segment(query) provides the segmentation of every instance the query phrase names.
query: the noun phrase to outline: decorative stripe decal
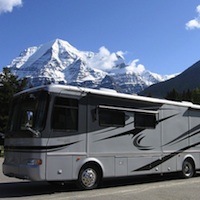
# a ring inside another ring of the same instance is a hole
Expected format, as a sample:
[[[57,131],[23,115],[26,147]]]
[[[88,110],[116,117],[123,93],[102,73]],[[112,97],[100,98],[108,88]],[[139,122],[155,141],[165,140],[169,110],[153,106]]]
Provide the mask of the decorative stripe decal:
[[[140,144],[143,138],[144,138],[146,137],[142,134],[138,134],[140,135],[136,136],[133,142],[134,146],[138,148],[140,150],[145,150],[145,151],[149,150],[153,150],[153,147],[149,146],[141,146]]]
[[[96,142],[105,140],[119,137],[127,135],[134,135],[131,137],[134,137],[138,134],[144,130],[146,129],[137,128],[126,132],[125,132],[112,136],[107,137],[96,141]]]
[[[165,118],[158,120],[158,124],[159,123],[163,121],[167,120],[179,114],[175,114],[170,116],[169,116]]]
[[[46,151],[48,152],[53,151],[60,149],[62,149],[77,143],[81,142],[82,141],[77,141],[75,142],[74,142],[66,144],[57,145],[49,146],[6,146],[3,148],[7,151],[19,151],[17,152],[26,151],[35,151],[39,152],[43,151],[47,152]]]
[[[169,142],[162,146],[165,146],[171,144],[175,144],[184,140],[185,139],[187,139],[191,137],[192,136],[194,136],[200,133],[200,125],[198,125],[189,130],[184,133],[178,137]],[[192,134],[191,133],[195,131],[198,131]],[[192,135],[189,135],[190,134]]]
[[[161,159],[159,159],[142,167],[132,171],[132,172],[137,171],[141,171],[150,170],[161,164],[175,156],[187,150],[200,144],[200,142],[196,143],[192,145],[185,147],[181,149],[166,156],[165,156]]]

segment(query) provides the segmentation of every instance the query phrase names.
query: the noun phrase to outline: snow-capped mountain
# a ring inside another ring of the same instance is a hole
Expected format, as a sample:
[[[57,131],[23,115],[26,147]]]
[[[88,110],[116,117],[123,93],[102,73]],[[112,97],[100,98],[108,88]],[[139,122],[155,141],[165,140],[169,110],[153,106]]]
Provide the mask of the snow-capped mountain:
[[[25,50],[7,66],[11,69],[12,72],[20,78],[27,77],[30,85],[37,86],[37,85],[55,83],[73,85],[98,89],[102,87],[109,88],[125,93],[137,93],[151,85],[168,79],[173,77],[175,75],[168,76],[164,76],[153,73],[145,69],[143,65],[137,64],[139,60],[135,60],[130,64],[126,64],[122,52],[110,53],[105,47],[101,47],[97,53],[86,51],[80,51],[68,43],[67,41],[57,39],[46,44],[41,45],[38,47],[31,47]]]

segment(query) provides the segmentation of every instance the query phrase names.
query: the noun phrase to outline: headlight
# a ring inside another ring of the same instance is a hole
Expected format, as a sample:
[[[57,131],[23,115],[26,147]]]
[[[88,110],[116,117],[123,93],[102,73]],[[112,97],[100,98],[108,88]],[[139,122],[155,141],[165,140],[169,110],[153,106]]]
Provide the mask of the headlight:
[[[42,165],[42,159],[29,159],[31,160],[27,160],[26,164],[29,166],[37,166]]]

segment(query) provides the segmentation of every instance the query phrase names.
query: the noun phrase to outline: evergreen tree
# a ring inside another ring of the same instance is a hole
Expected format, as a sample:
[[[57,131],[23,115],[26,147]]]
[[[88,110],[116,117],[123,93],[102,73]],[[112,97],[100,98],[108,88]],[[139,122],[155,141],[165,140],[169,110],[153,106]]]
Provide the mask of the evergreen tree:
[[[196,88],[192,91],[191,96],[191,101],[196,104],[200,104],[200,89],[198,88]]]
[[[8,120],[9,108],[14,94],[24,89],[27,83],[27,80],[25,79],[18,79],[18,77],[12,74],[9,68],[4,68],[2,73],[0,75],[0,132],[5,132]]]
[[[166,97],[165,98],[169,100],[173,100],[178,101],[180,100],[180,96],[178,92],[177,92],[175,88],[173,88],[173,90],[167,93]]]
[[[186,91],[181,92],[183,93],[178,93],[174,88],[172,91],[168,92],[165,98],[170,100],[179,101],[189,101],[195,104],[200,104],[200,88],[195,88],[195,89],[191,91],[189,89]]]
[[[187,91],[183,91],[182,96],[182,100],[185,101],[191,101],[192,97],[191,98],[192,92],[188,89]]]

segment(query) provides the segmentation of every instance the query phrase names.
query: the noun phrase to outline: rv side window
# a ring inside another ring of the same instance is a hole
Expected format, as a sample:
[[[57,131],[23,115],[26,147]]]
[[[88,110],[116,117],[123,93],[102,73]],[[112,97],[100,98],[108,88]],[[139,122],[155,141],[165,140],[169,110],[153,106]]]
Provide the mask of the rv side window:
[[[108,126],[121,127],[125,126],[125,113],[121,111],[105,109],[103,108],[99,108],[99,125],[102,126]]]
[[[156,116],[155,114],[147,113],[137,113],[136,111],[135,115],[135,119],[134,122],[135,128],[147,128],[154,129],[156,126]]]
[[[52,129],[56,130],[69,131],[74,131],[78,130],[78,100],[74,99],[65,98],[61,97],[56,97],[54,104],[52,116]]]

